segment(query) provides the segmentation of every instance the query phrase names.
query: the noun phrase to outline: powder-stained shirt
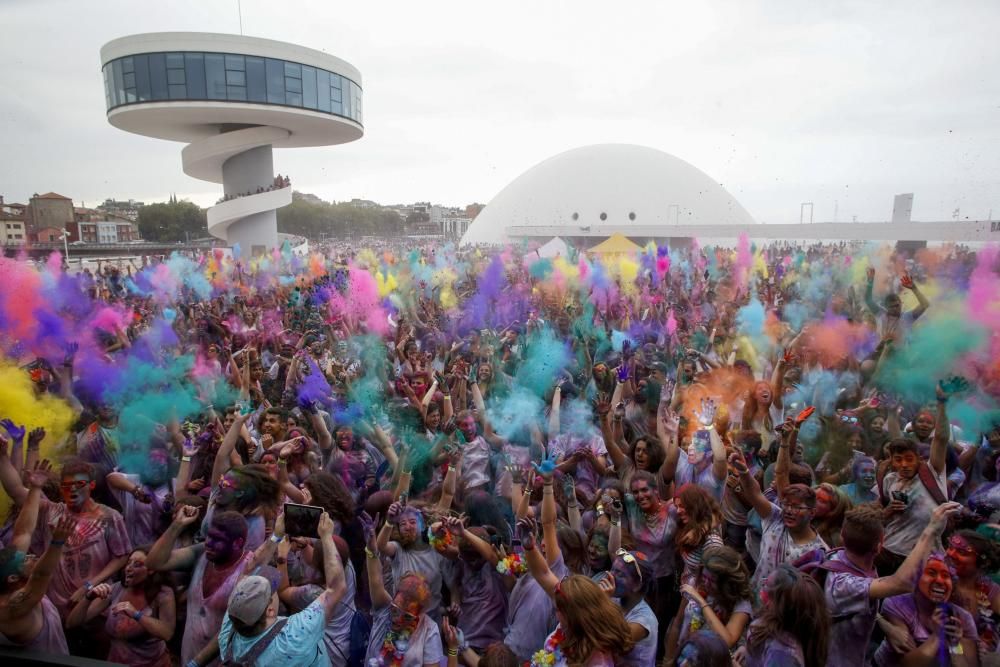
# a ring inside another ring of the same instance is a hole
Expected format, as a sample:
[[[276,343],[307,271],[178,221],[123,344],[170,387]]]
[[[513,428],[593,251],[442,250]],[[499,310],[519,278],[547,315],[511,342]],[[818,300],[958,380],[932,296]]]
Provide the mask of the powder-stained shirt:
[[[762,532],[760,554],[756,570],[752,579],[752,585],[755,590],[759,591],[772,571],[781,563],[791,563],[807,552],[817,549],[827,550],[828,546],[817,533],[813,539],[803,544],[796,544],[784,523],[782,510],[778,505],[771,503],[771,516],[762,517]]]
[[[79,519],[73,534],[68,537],[60,560],[48,588],[47,595],[64,617],[73,608],[69,599],[75,591],[101,571],[112,560],[128,555],[132,548],[127,529],[121,514],[107,506],[97,504],[94,513],[77,515]],[[51,540],[52,532],[59,521],[68,510],[64,503],[54,503],[42,498],[39,512],[38,523],[46,544]]]
[[[877,601],[870,598],[870,587],[874,578],[866,574],[849,561],[844,551],[836,551],[830,559],[845,563],[854,570],[850,572],[827,572],[825,582],[825,595],[828,607],[833,618],[827,663],[827,667],[851,667],[864,664],[865,653],[876,621]]]
[[[616,664],[620,667],[654,667],[656,660],[658,628],[658,621],[654,612],[645,600],[642,600],[626,613],[625,618],[628,623],[638,624],[647,630],[646,637],[639,641],[628,654],[621,656]]]

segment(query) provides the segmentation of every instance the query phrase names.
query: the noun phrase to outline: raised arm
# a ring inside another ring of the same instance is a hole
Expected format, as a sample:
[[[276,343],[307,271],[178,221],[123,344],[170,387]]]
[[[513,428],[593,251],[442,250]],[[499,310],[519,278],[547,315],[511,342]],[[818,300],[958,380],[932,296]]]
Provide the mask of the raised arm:
[[[673,482],[680,455],[680,449],[678,440],[679,422],[679,416],[663,403],[661,402],[658,415],[657,426],[657,433],[665,452],[665,457],[660,469],[660,475],[664,484],[668,485]]]
[[[740,452],[736,451],[730,455],[729,462],[738,473],[744,497],[751,506],[763,517],[770,517],[772,509],[771,502],[764,496],[759,485],[750,472],[745,460]]]
[[[911,315],[914,320],[920,317],[926,311],[930,304],[927,298],[920,290],[908,273],[902,276],[901,281],[902,286],[910,290],[914,295],[918,302],[918,306],[911,311]]]
[[[785,490],[790,485],[791,450],[796,446],[798,429],[795,426],[793,421],[789,418],[786,422],[782,435],[782,440],[779,446],[779,450],[775,467],[775,475],[774,482],[780,498]]]
[[[327,512],[321,514],[318,530],[323,552],[324,571],[326,579],[326,587],[319,599],[323,607],[326,621],[330,621],[336,609],[336,605],[343,597],[347,589],[345,573],[339,553],[333,539],[334,523]]]
[[[869,588],[869,599],[881,599],[905,593],[912,591],[915,578],[918,569],[926,557],[937,542],[947,524],[949,518],[957,514],[961,508],[961,504],[954,502],[947,502],[935,508],[930,521],[924,529],[914,547],[907,555],[903,562],[892,575],[873,580]]]
[[[213,485],[217,484],[221,477],[230,469],[231,465],[230,455],[234,452],[237,443],[240,437],[240,433],[242,428],[251,415],[251,413],[244,413],[236,416],[232,425],[225,435],[217,453],[213,464],[212,477],[209,483]]]
[[[867,277],[864,298],[865,303],[867,307],[873,314],[877,315],[881,314],[881,310],[874,300],[873,293],[875,274],[875,269],[872,267],[868,268],[866,273]]]
[[[550,442],[559,435],[560,429],[561,383],[561,382],[554,388],[553,394],[548,425],[548,438]]]
[[[553,478],[554,469],[551,460],[543,461],[538,471],[543,476],[543,499],[541,509],[541,520],[546,559],[549,565],[553,564],[562,556],[557,537],[557,509],[554,495]]]
[[[42,489],[46,483],[51,469],[50,463],[45,459],[33,465],[33,469],[25,476],[30,489],[14,524],[11,544],[17,551],[27,553],[30,547],[31,541],[36,528],[41,503]]]
[[[0,434],[0,481],[7,495],[13,500],[15,505],[23,505],[28,494],[28,490],[22,483],[18,471],[13,464],[9,452],[10,441],[4,436]]]
[[[943,476],[946,470],[946,454],[951,431],[946,408],[950,395],[939,382],[936,390],[938,407],[934,435],[931,445],[928,463],[934,471]]]
[[[178,549],[173,548],[177,538],[187,526],[194,524],[198,520],[199,510],[196,506],[182,505],[177,507],[173,520],[170,525],[151,547],[146,560],[147,569],[157,571],[186,570],[192,570],[204,547],[201,543]]]
[[[558,577],[551,571],[546,556],[542,555],[536,547],[536,523],[531,519],[526,518],[520,520],[517,526],[521,534],[521,539],[525,558],[530,574],[549,596],[554,597],[559,583]]]
[[[473,382],[471,388],[473,402],[476,409],[478,418],[483,429],[483,437],[496,451],[503,447],[503,439],[496,435],[493,430],[491,422],[488,418],[485,404],[478,383]]]
[[[620,473],[625,468],[627,457],[619,445],[614,435],[609,417],[611,403],[601,396],[595,403],[595,413],[597,414],[603,439],[609,456],[616,471]]]
[[[390,538],[393,527],[398,520],[403,508],[402,502],[396,501],[391,504],[387,513],[387,518],[378,533],[375,551],[391,558],[396,556],[396,547],[394,543],[390,542]]]
[[[50,543],[45,551],[34,567],[25,586],[8,598],[9,614],[14,617],[26,615],[40,603],[48,588],[51,578],[55,572],[61,558],[66,540],[75,531],[77,519],[67,512],[63,514],[53,531]]]
[[[375,536],[375,526],[379,520],[378,515],[373,521],[367,513],[363,513],[360,518],[366,541],[366,568],[368,577],[370,598],[374,609],[380,609],[388,606],[392,599],[384,586],[383,571]]]

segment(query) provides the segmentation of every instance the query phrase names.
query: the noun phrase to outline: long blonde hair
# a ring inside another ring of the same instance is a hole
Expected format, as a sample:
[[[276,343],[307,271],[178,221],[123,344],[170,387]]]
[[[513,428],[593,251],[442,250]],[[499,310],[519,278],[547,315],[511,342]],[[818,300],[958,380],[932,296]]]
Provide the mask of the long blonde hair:
[[[563,630],[565,637],[559,647],[571,665],[586,662],[595,652],[604,651],[612,654],[623,655],[629,652],[634,644],[628,624],[620,607],[612,602],[590,578],[580,575],[571,575],[560,583],[556,592],[556,607],[563,617]]]

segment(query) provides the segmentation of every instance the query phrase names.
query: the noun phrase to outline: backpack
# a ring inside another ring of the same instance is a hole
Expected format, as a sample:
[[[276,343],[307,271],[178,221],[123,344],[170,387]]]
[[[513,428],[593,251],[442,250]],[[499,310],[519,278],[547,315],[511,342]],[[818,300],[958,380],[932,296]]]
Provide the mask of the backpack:
[[[938,485],[934,476],[934,472],[926,462],[921,461],[918,467],[917,476],[922,484],[936,504],[940,505],[948,501]],[[883,485],[884,479],[888,472],[888,467],[878,472],[877,479],[877,485],[879,500],[882,506],[886,506],[890,503],[884,496]]]
[[[279,618],[251,648],[246,655],[238,659],[233,656],[235,630],[230,636],[230,641],[222,655],[221,666],[226,667],[255,667],[260,656],[271,644],[281,631],[287,622],[288,618]]]
[[[371,625],[366,615],[360,611],[354,608],[351,622],[347,654],[340,646],[334,646],[346,661],[347,667],[364,667],[371,630]]]

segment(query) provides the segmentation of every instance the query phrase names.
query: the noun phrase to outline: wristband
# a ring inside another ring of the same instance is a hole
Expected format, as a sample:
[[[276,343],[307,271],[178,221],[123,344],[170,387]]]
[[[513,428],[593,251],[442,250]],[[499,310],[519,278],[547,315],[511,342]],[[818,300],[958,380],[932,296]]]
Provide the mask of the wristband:
[[[272,534],[269,539],[272,543],[277,544],[281,542],[283,538],[283,536],[279,536],[276,534]]]
[[[283,565],[287,564],[287,559],[283,557],[277,557],[275,561],[277,565]]]
[[[936,401],[940,404],[942,404],[947,403],[948,399],[947,395],[946,397],[937,397]]]
[[[143,615],[141,611],[136,611],[132,616],[135,621],[138,622],[140,621]]]
[[[453,657],[457,657],[458,655],[458,649],[455,649],[449,648],[447,652],[449,656]]]
[[[200,667],[200,666],[196,660],[193,659],[189,661],[188,662],[185,667]]]
[[[374,560],[378,558],[378,555],[369,548],[366,545],[365,550],[365,554],[368,559],[370,559]]]
[[[83,585],[84,585],[85,590],[89,591],[94,588],[94,585],[89,581],[85,581]]]
[[[65,544],[66,540],[57,540],[54,539],[50,540],[50,546],[62,546]]]
[[[192,457],[188,455],[185,455],[180,458],[181,462],[190,462],[192,458]]]

